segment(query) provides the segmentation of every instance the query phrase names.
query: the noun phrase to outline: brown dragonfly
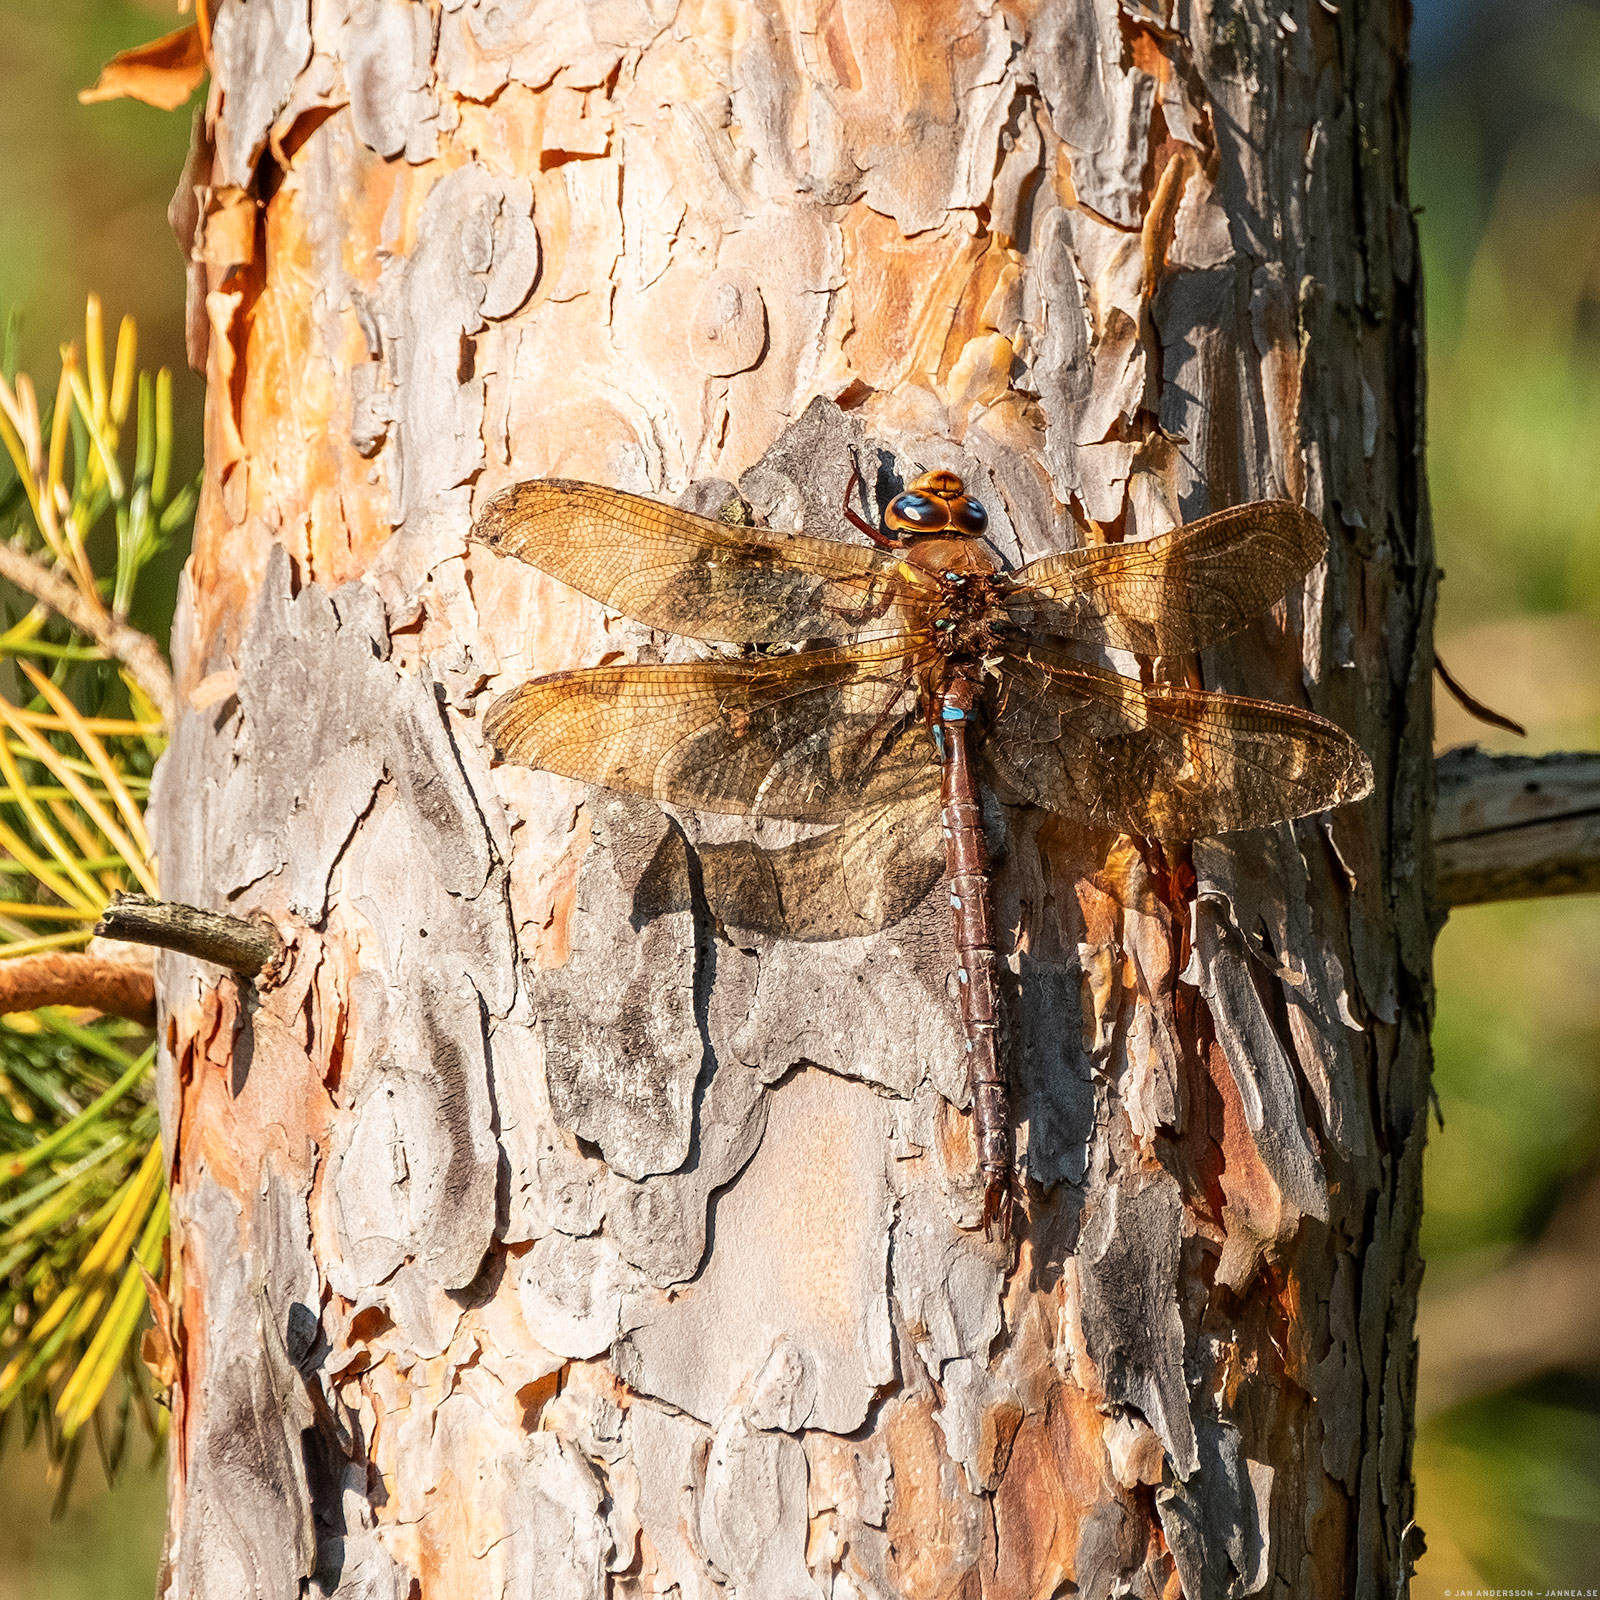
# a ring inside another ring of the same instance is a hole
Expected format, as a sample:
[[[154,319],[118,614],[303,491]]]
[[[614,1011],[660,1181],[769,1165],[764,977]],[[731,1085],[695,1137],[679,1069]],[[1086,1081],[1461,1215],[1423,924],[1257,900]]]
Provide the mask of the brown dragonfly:
[[[719,522],[614,489],[557,479],[521,483],[492,498],[473,536],[658,631],[759,650],[680,663],[605,666],[541,676],[504,695],[488,711],[484,729],[504,759],[695,810],[855,826],[863,815],[892,815],[938,796],[986,1224],[1010,1225],[1011,1116],[997,1038],[1001,997],[979,786],[1091,826],[1159,841],[1180,841],[1285,821],[1357,799],[1371,790],[1370,763],[1338,726],[1302,709],[1164,682],[1142,683],[1076,657],[1068,641],[1152,657],[1186,656],[1247,625],[1322,558],[1327,538],[1319,521],[1292,502],[1258,501],[1214,514],[1155,538],[1072,550],[1001,572],[981,544],[988,515],[951,471],[922,474],[887,505],[881,530],[850,510],[848,486],[844,513],[871,543],[859,545]],[[913,846],[926,830],[899,830]]]

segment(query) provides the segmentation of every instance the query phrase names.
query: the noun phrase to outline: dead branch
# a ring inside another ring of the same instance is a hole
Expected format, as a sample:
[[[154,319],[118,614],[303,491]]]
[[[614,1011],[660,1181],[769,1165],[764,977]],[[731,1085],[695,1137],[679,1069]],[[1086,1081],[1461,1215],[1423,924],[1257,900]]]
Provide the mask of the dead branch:
[[[81,952],[49,952],[0,961],[0,1013],[27,1012],[42,1006],[63,1005],[88,1008],[153,1026],[155,1018],[154,974],[142,964]]]
[[[1474,746],[1448,751],[1437,761],[1438,796],[1434,829],[1436,902],[1446,908],[1489,902],[1600,891],[1600,753],[1558,753],[1535,757],[1492,755]]]
[[[169,949],[220,965],[245,978],[269,977],[284,948],[278,933],[264,920],[248,920],[137,894],[118,895],[97,925],[96,933],[104,937]]]

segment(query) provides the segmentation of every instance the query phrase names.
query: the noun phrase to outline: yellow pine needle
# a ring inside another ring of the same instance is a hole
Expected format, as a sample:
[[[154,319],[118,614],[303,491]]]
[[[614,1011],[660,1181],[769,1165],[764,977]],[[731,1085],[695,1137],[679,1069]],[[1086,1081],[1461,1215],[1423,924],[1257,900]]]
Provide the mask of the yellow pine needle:
[[[20,404],[16,395],[2,373],[0,373],[0,415],[6,415],[20,435],[23,433]]]
[[[43,885],[69,906],[77,908],[87,917],[96,917],[104,907],[96,892],[86,900],[68,880],[61,878],[16,832],[0,820],[0,847],[30,872]],[[9,751],[0,744],[0,753],[10,760]],[[10,761],[14,772],[16,763]]]
[[[96,410],[96,402],[86,390],[81,376],[75,371],[68,376],[73,398],[85,423],[99,461],[99,468],[114,498],[121,500],[124,493],[124,484],[120,468]],[[98,404],[103,407],[105,397],[102,393]]]
[[[31,378],[25,373],[19,373],[16,380],[15,395],[21,414],[19,429],[28,454],[32,475],[37,481],[42,473],[44,456],[37,397]]]
[[[103,615],[108,614],[83,543],[83,533],[79,508],[73,507],[65,516],[63,526],[69,561],[69,575],[81,594]]]
[[[87,1327],[106,1300],[107,1288],[103,1278],[126,1254],[161,1185],[161,1142],[155,1139],[138,1171],[121,1187],[115,1212],[92,1248],[73,1269],[73,1276],[29,1331],[28,1348],[36,1353],[59,1327],[64,1329],[64,1337],[70,1341]],[[26,1349],[0,1373],[0,1408],[27,1354]]]
[[[92,877],[84,869],[46,819],[43,809],[32,796],[7,741],[0,740],[0,774],[16,793],[18,806],[26,817],[33,832],[80,891],[80,895],[61,895],[68,902],[103,909],[107,900]],[[0,843],[6,842],[0,833]],[[59,894],[55,884],[51,888]]]
[[[0,374],[0,413],[8,418],[19,437],[27,460],[27,477],[36,484],[39,478],[42,462],[42,444],[36,396],[31,380],[26,373],[18,373],[14,391]]]
[[[106,402],[105,353],[102,305],[99,295],[91,292],[87,297],[85,319],[86,349],[86,363],[93,408],[85,415],[92,425],[102,424],[106,416]]]
[[[16,708],[18,717],[30,726],[47,731],[68,731],[78,735],[79,729],[95,735],[122,737],[137,737],[162,731],[160,723],[105,717],[87,717],[75,714],[74,719],[69,721],[62,716]],[[32,664],[18,663],[26,673]],[[4,636],[0,636],[0,648],[4,647]]]
[[[26,450],[22,438],[6,409],[0,406],[0,439],[12,460],[36,523],[43,528],[43,517],[36,482],[33,474],[29,469]]]
[[[0,899],[0,912],[7,918],[42,921],[85,921],[86,913],[66,907],[44,905],[31,902],[19,902]],[[15,951],[13,946],[0,944],[0,961],[13,958]]]
[[[145,1306],[147,1298],[140,1266],[153,1275],[159,1262],[161,1242],[167,1230],[170,1202],[164,1188],[151,1210],[135,1253],[136,1260],[127,1267],[114,1301],[58,1399],[55,1410],[69,1439],[91,1416],[108,1387]]]
[[[78,848],[77,860],[87,874],[95,871],[87,865],[88,861],[103,858],[108,848],[105,840],[97,836],[74,808],[67,803],[67,796],[57,789],[39,785],[31,787],[33,795],[44,804],[58,824]]]
[[[118,429],[127,417],[133,390],[137,349],[137,333],[135,321],[130,315],[124,315],[120,321],[109,403],[110,421]]]
[[[75,1270],[75,1277],[82,1280],[113,1269],[123,1258],[131,1244],[140,1222],[145,1218],[150,1203],[161,1186],[163,1174],[163,1157],[161,1140],[152,1141],[138,1169],[125,1186],[125,1193],[114,1214],[93,1247],[82,1259]]]
[[[149,846],[147,836],[137,845],[54,748],[16,715],[15,709],[0,695],[0,718],[19,736],[35,759],[52,773],[94,823],[139,880],[146,893],[156,896],[155,876],[148,868]],[[51,810],[73,837],[85,860],[98,858],[106,851],[92,838],[72,814],[59,809],[60,802],[51,801]],[[113,794],[122,788],[108,760],[101,776]],[[103,758],[106,753],[92,734],[79,741],[87,752],[98,747]],[[121,794],[132,804],[124,789]],[[138,831],[144,835],[142,822]]]
[[[62,353],[62,365],[54,406],[47,476],[43,501],[44,518],[39,524],[42,534],[59,560],[63,555],[56,512],[58,499],[64,498],[64,469],[70,422],[71,392],[71,368],[76,364],[76,350],[68,346]]]
[[[106,1176],[96,1169],[104,1157],[104,1149],[96,1151],[79,1163],[82,1170],[76,1180],[68,1184],[56,1194],[49,1196],[0,1236],[0,1244],[8,1247],[47,1231],[82,1208],[86,1193]],[[114,1155],[117,1148],[128,1143],[124,1137],[109,1141],[108,1146]]]
[[[94,936],[92,921],[90,925],[72,932],[27,939],[20,939],[0,944],[0,955],[7,959],[58,949],[87,944]],[[87,913],[86,920],[94,917],[94,913]]]
[[[87,719],[83,718],[71,701],[50,679],[26,662],[18,663],[31,684],[57,714],[63,727],[72,734],[92,764],[137,843],[137,849],[128,849],[123,852],[148,893],[156,895],[153,873],[148,879],[138,863],[148,863],[152,850],[140,809],[129,794],[107,752]],[[133,731],[139,724],[118,724],[118,730]],[[115,840],[113,835],[102,822],[102,831]]]
[[[135,718],[159,731],[164,730],[165,724],[160,714],[142,687],[130,673],[123,669],[119,675],[130,696],[130,702]],[[147,744],[152,744],[153,735],[145,735]],[[165,740],[162,735],[158,741],[164,748]]]
[[[37,636],[51,615],[49,609],[41,602],[34,605],[28,613],[0,636],[0,653],[8,654],[27,645]]]
[[[43,1314],[30,1328],[27,1344],[0,1375],[0,1396],[9,1391],[17,1379],[20,1369],[31,1356],[81,1303],[87,1284],[74,1277],[53,1299]],[[5,1402],[0,1398],[0,1406]]]

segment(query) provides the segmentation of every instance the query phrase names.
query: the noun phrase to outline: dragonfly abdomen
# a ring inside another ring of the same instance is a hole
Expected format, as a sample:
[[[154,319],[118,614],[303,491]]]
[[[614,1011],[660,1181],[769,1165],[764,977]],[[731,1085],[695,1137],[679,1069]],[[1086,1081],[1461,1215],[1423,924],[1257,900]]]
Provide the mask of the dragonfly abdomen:
[[[1008,1228],[1010,1205],[1011,1151],[1010,1109],[999,1044],[1000,993],[992,927],[992,896],[979,793],[970,750],[971,720],[980,689],[979,680],[957,669],[940,699],[943,819],[947,872],[958,961],[958,982],[979,1163],[985,1190],[984,1220]]]

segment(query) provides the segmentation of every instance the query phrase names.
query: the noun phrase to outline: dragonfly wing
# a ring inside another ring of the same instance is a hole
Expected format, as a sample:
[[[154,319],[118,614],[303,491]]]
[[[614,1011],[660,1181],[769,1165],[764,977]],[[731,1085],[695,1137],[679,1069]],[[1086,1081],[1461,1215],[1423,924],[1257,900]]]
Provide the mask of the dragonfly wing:
[[[531,681],[496,701],[485,718],[485,732],[506,760],[702,811],[831,821],[898,794],[936,761],[932,745],[916,713],[916,691],[910,680],[922,647],[904,639],[749,660],[602,667],[556,674]]]
[[[654,628],[689,637],[733,643],[801,642],[898,631],[923,618],[937,598],[935,585],[877,550],[799,535],[728,525],[634,495],[586,483],[552,479],[526,482],[500,492],[483,507],[472,537],[498,551],[512,555],[609,606]]]
[[[1005,662],[1004,705],[984,744],[988,763],[1000,782],[1040,806],[1083,823],[1161,840],[1182,840],[1273,824],[1356,800],[1371,792],[1372,774],[1366,755],[1340,727],[1312,713],[1280,704],[1171,685],[1144,686],[1126,677],[1033,649]]]
[[[768,848],[747,840],[697,846],[702,893],[711,912],[726,926],[779,938],[806,941],[834,940],[874,933],[898,923],[919,905],[943,875],[943,859],[938,769],[930,765],[899,797],[863,809],[830,830],[786,847]],[[690,902],[687,873],[675,870],[667,896],[659,874],[648,882],[650,910],[679,909]]]
[[[1322,524],[1302,507],[1286,501],[1256,501],[1214,514],[1154,538],[1080,549],[1037,560],[1014,574],[1007,609],[1020,626],[1153,656],[1189,653],[1240,629],[1279,599],[1324,556],[1327,540]]]

